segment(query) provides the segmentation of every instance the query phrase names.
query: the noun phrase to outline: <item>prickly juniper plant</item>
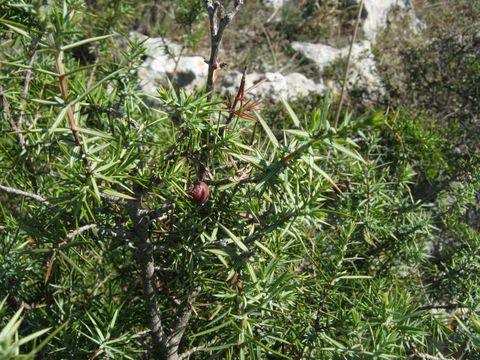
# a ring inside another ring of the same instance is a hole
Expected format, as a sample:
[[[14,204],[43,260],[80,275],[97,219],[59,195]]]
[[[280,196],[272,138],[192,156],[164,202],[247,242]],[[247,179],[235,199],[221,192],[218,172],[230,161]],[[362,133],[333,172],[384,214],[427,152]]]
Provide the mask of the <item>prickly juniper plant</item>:
[[[271,120],[254,111],[245,115],[243,93],[227,105],[215,97],[213,80],[205,91],[191,94],[171,88],[159,88],[156,97],[141,93],[136,75],[143,58],[143,44],[122,35],[128,22],[118,7],[105,8],[112,21],[101,23],[92,34],[90,24],[99,14],[96,2],[68,1],[2,2],[0,57],[1,84],[0,187],[0,298],[5,299],[0,310],[0,353],[12,358],[65,359],[71,358],[110,359],[264,358],[319,359],[394,358],[458,355],[462,344],[467,354],[474,354],[478,341],[478,320],[473,301],[454,307],[456,313],[441,312],[443,298],[433,298],[430,285],[445,280],[430,264],[428,246],[434,231],[431,213],[414,198],[411,189],[415,181],[414,165],[405,159],[395,163],[386,160],[385,133],[392,132],[387,115],[368,115],[354,120],[347,114],[337,128],[333,126],[328,96],[311,113],[297,113],[284,101],[284,129],[271,128]],[[205,1],[212,37],[211,74],[217,64],[221,34],[243,2],[234,1],[231,9]],[[450,266],[459,271],[476,270],[452,258]],[[476,235],[468,230],[470,245],[475,245]],[[472,275],[467,280],[472,287],[476,280]],[[92,58],[78,57],[86,51]]]

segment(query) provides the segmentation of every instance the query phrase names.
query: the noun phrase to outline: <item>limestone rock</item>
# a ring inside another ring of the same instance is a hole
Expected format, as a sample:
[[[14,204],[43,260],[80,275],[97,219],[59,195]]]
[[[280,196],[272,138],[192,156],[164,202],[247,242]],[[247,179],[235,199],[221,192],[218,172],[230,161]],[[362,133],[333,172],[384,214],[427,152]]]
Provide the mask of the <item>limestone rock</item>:
[[[388,25],[390,11],[396,7],[402,11],[406,15],[410,17],[410,21],[411,29],[416,32],[420,31],[424,26],[418,19],[415,14],[414,8],[412,0],[364,0],[364,8],[367,13],[367,16],[363,23],[363,29],[365,37],[370,40],[374,41],[379,31]],[[359,4],[359,0],[355,1]]]
[[[295,99],[317,93],[322,93],[326,90],[324,83],[317,83],[301,74],[295,73],[284,75],[280,73],[274,73],[268,72],[264,74],[254,73],[247,74],[245,84],[247,89],[252,86],[261,82],[259,85],[249,92],[250,96],[261,99],[268,98],[277,101],[281,98],[290,99]],[[223,95],[228,95],[235,96],[238,90],[240,83],[242,74],[239,72],[231,72],[224,75],[220,81],[218,87]]]
[[[370,42],[366,40],[353,45],[349,72],[347,78],[347,90],[360,90],[366,99],[377,99],[385,93],[384,87],[380,78],[376,65]],[[334,62],[348,56],[349,46],[341,49],[322,44],[316,44],[297,42],[293,42],[292,47],[303,55],[317,65],[320,77],[328,65],[334,64]]]
[[[304,42],[296,42],[296,41],[291,44],[292,48],[310,60],[314,62],[318,69],[320,73],[324,72],[325,68],[336,60],[343,56],[342,50],[328,45],[322,44],[316,44]]]
[[[144,91],[151,94],[156,94],[156,90],[159,86],[166,85],[170,80],[176,88],[183,88],[189,91],[197,90],[201,88],[205,85],[207,76],[208,66],[203,57],[197,56],[181,56],[180,51],[181,47],[173,42],[162,38],[149,38],[144,43],[147,57],[138,73],[141,85]],[[146,38],[143,36],[135,33],[134,36]]]
[[[262,1],[264,5],[271,7],[275,10],[279,10],[287,1],[288,0],[264,0]]]
[[[201,56],[180,56],[180,46],[170,41],[160,38],[153,38],[147,39],[143,35],[132,34],[143,39],[147,57],[138,73],[141,86],[145,92],[153,95],[157,94],[157,89],[171,81],[175,87],[184,89],[189,92],[205,87],[208,70],[208,65]],[[293,99],[325,91],[325,86],[321,83],[317,83],[301,74],[295,73],[284,75],[280,73],[268,72],[264,74],[256,73],[248,73],[246,79],[246,88],[247,88],[261,81],[263,82],[250,93],[253,98],[269,98],[277,102],[281,97],[287,99]],[[224,95],[229,94],[235,97],[241,78],[241,73],[236,71],[226,71],[219,78],[216,86],[218,91]]]

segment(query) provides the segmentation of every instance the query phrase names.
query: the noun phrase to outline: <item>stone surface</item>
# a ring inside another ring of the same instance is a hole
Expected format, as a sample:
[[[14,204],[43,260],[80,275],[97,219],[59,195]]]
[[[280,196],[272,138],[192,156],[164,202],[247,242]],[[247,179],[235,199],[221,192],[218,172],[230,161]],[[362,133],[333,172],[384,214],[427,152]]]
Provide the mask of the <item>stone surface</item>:
[[[279,10],[287,1],[288,0],[263,0],[262,3],[267,6],[274,8],[275,10]]]
[[[376,65],[371,46],[380,30],[388,25],[390,17],[394,9],[400,10],[399,16],[407,15],[411,17],[411,23],[414,29],[421,29],[421,24],[415,16],[412,0],[364,0],[364,4],[367,15],[363,22],[364,35],[368,40],[357,43],[353,46],[351,64],[347,79],[347,90],[359,92],[367,99],[378,100],[385,92]],[[148,39],[144,36],[136,33],[131,36],[145,40],[145,44],[147,58],[138,72],[140,83],[145,92],[156,95],[158,87],[166,85],[170,82],[176,87],[190,91],[199,90],[205,86],[208,66],[203,57],[197,56],[181,56],[181,46],[171,41],[160,38]],[[319,70],[315,80],[310,79],[299,73],[285,74],[269,72],[263,74],[257,73],[251,73],[247,75],[247,87],[260,81],[264,81],[251,92],[255,97],[268,98],[277,100],[281,97],[292,99],[325,92],[327,87],[322,79],[326,68],[339,60],[347,58],[349,48],[336,48],[328,45],[297,42],[293,42],[292,47],[315,64]],[[217,85],[218,91],[224,94],[230,93],[234,96],[240,83],[241,73],[227,70],[219,78]],[[273,9],[273,18],[288,0],[262,0],[263,4]],[[327,85],[335,91],[340,90],[341,84],[330,81]],[[361,0],[351,0],[353,4]]]
[[[191,91],[199,89],[205,85],[207,76],[208,66],[203,57],[197,56],[180,56],[181,48],[179,45],[165,39],[159,38],[151,38],[146,40],[144,44],[146,51],[147,58],[138,73],[140,81],[142,87],[147,93],[156,94],[156,90],[159,86],[166,85],[168,81],[172,82],[175,87],[179,87]],[[143,35],[137,34],[133,34],[133,36],[145,39]]]
[[[367,13],[367,16],[363,23],[363,29],[365,37],[370,40],[374,41],[379,31],[388,25],[390,11],[396,7],[401,10],[403,14],[410,17],[411,30],[416,31],[420,31],[423,25],[416,17],[412,0],[364,0],[364,8]],[[355,1],[359,4],[359,0]]]
[[[364,94],[365,98],[375,100],[382,96],[385,92],[384,88],[377,69],[370,41],[367,40],[354,44],[351,57],[350,68],[347,78],[348,90],[359,90]],[[297,42],[293,42],[292,47],[314,63],[318,68],[320,77],[328,66],[338,60],[347,58],[349,50],[348,46],[341,49],[336,48],[326,45]]]
[[[199,56],[181,56],[181,47],[177,44],[168,40],[159,38],[148,38],[139,34],[131,34],[145,41],[144,45],[147,57],[138,73],[141,85],[144,91],[155,96],[158,87],[167,85],[169,81],[176,87],[185,89],[189,92],[201,89],[205,86],[208,66],[203,57]],[[348,53],[348,47],[338,49],[328,45],[294,42],[291,46],[318,66],[318,76],[313,80],[300,73],[282,74],[277,72],[257,73],[247,73],[246,84],[247,88],[261,81],[263,82],[251,92],[255,98],[269,98],[276,101],[282,97],[286,99],[294,99],[311,95],[324,93],[327,87],[337,92],[341,84],[330,83],[325,85],[322,75],[327,67],[339,59],[346,58]],[[377,99],[384,94],[384,89],[379,77],[369,41],[364,41],[353,45],[352,58],[348,79],[348,90],[360,91],[365,99]],[[217,90],[222,94],[228,94],[235,95],[240,83],[241,76],[240,72],[224,70],[217,81]]]
[[[296,41],[291,43],[292,48],[310,60],[315,63],[320,73],[323,73],[326,67],[336,60],[342,57],[342,50],[328,45],[320,44],[316,44],[304,42],[298,42]]]
[[[147,39],[143,36],[138,34],[131,34],[144,40],[147,57],[138,73],[142,89],[149,94],[156,95],[158,87],[165,85],[170,81],[175,87],[191,91],[198,90],[205,87],[208,69],[208,65],[201,56],[180,56],[180,46],[170,41],[159,38],[153,38]],[[269,98],[277,101],[282,97],[286,99],[293,99],[325,91],[325,86],[310,79],[299,73],[285,74],[268,72],[264,74],[256,73],[249,73],[246,78],[246,88],[262,81],[260,85],[251,91],[251,95],[256,98]],[[224,95],[228,94],[235,96],[242,76],[240,72],[226,70],[219,78],[217,84],[218,91]]]
[[[249,92],[250,96],[257,98],[269,98],[277,102],[281,98],[290,99],[294,99],[317,93],[323,93],[327,87],[321,83],[316,83],[312,80],[307,78],[303,75],[298,73],[293,73],[286,75],[279,73],[274,73],[268,72],[264,74],[252,73],[246,75],[246,89],[256,84],[259,84]],[[240,72],[231,72],[224,75],[219,81],[218,88],[223,95],[228,95],[235,96],[239,87],[242,75]]]

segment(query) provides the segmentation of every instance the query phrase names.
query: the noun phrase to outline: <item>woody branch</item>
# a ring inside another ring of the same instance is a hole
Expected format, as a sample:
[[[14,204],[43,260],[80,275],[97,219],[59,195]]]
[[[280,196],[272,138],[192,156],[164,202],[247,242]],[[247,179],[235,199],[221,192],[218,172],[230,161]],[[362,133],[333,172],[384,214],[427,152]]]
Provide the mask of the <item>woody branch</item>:
[[[225,29],[240,9],[243,4],[243,0],[236,0],[230,10],[227,13],[219,1],[205,0],[205,6],[207,10],[210,22],[211,42],[211,48],[210,57],[208,63],[209,67],[208,72],[206,90],[209,94],[209,99],[211,99],[214,88],[214,73],[218,68],[218,58],[219,50]]]

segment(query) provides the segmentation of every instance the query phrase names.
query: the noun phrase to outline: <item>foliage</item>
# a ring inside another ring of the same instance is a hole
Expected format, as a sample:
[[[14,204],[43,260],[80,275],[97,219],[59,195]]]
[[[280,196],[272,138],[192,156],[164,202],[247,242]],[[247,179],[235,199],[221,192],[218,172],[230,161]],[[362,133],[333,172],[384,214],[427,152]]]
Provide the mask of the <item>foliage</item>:
[[[0,354],[1,358],[7,360],[34,359],[35,354],[45,345],[45,342],[35,346],[35,350],[30,351],[28,354],[21,351],[22,346],[37,339],[50,330],[51,329],[42,329],[20,339],[17,332],[22,322],[21,315],[23,310],[21,307],[8,321],[4,322],[5,319],[0,318],[2,327],[0,333]],[[5,298],[0,304],[0,316],[3,316],[4,307],[7,299]]]
[[[413,33],[410,19],[392,16],[391,24],[379,37],[379,41],[376,47],[376,55],[379,65],[379,69],[387,90],[389,106],[406,107],[415,115],[426,114],[435,119],[441,127],[450,130],[455,126],[463,127],[463,134],[459,135],[460,128],[454,130],[456,134],[452,138],[457,142],[457,146],[467,146],[472,149],[476,141],[474,133],[478,130],[478,118],[476,109],[479,95],[479,82],[480,70],[478,62],[479,52],[479,26],[476,20],[480,13],[480,5],[477,1],[462,0],[458,1],[440,1],[433,3],[418,0],[416,11],[422,23],[421,31]]]
[[[427,44],[410,46],[400,53],[402,59],[404,80],[401,84],[393,83],[390,91],[393,98],[398,99],[413,107],[427,109],[430,114],[448,121],[452,118],[461,119],[472,127],[478,119],[472,116],[476,107],[480,90],[478,86],[480,78],[479,48],[478,29],[473,28],[462,33],[444,33]]]
[[[458,158],[444,135],[448,130],[403,111],[393,114],[373,112],[362,115],[345,114],[339,127],[333,127],[329,96],[307,104],[282,104],[283,108],[255,114],[256,121],[229,115],[243,113],[202,92],[190,94],[170,88],[160,88],[156,97],[140,92],[135,74],[144,57],[142,44],[123,35],[131,3],[67,0],[24,4],[2,3],[0,58],[1,67],[0,164],[3,175],[0,186],[0,297],[8,296],[1,309],[0,350],[14,355],[35,353],[38,359],[92,358],[115,359],[161,358],[292,359],[365,359],[479,356],[479,251],[478,224],[478,153]],[[204,206],[193,202],[188,192],[200,176],[210,186],[210,197]],[[201,14],[195,4],[181,1],[177,10],[184,12],[186,24]],[[109,20],[89,29],[95,9],[111,13]],[[85,47],[96,56],[94,62],[83,61],[74,50]],[[28,308],[20,323],[20,307]],[[47,338],[44,328],[57,329]],[[425,189],[430,186],[436,189],[426,196]]]

